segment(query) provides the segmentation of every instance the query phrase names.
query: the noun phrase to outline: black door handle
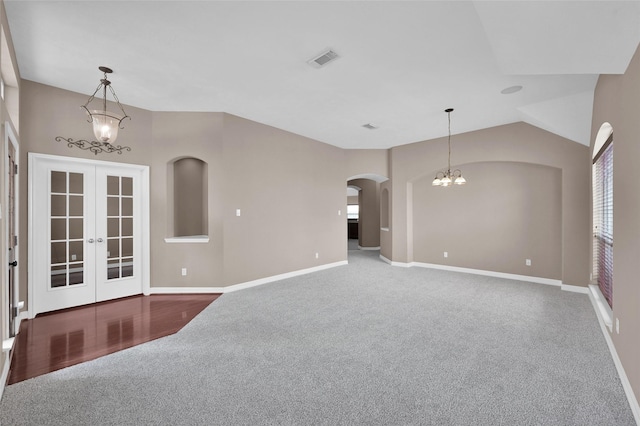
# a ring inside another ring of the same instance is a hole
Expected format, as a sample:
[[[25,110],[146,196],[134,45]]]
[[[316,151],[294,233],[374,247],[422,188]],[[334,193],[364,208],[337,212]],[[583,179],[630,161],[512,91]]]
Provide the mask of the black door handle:
[[[16,267],[18,264],[17,260],[12,261],[14,262],[9,262],[9,266]]]

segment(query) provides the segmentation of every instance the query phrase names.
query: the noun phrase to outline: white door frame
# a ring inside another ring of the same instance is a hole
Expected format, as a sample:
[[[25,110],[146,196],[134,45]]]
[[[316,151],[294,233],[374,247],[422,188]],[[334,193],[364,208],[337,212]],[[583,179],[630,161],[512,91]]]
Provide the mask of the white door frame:
[[[29,244],[28,256],[29,262],[28,269],[29,275],[28,286],[29,318],[34,318],[34,290],[35,284],[32,278],[36,276],[33,259],[35,259],[35,237],[33,233],[35,212],[33,211],[34,201],[34,191],[33,184],[35,168],[35,163],[38,159],[59,161],[78,164],[111,167],[120,167],[125,166],[129,168],[137,169],[141,172],[142,178],[141,186],[142,192],[141,197],[142,209],[141,222],[142,234],[142,250],[141,269],[142,291],[144,295],[150,295],[150,214],[149,191],[149,166],[134,164],[60,156],[45,154],[33,153],[29,153],[28,164],[29,162],[28,197],[28,226],[29,234],[28,238]]]
[[[4,146],[5,157],[4,162],[4,170],[8,170],[9,165],[8,154],[9,144],[13,145],[14,151],[16,156],[15,161],[16,165],[19,165],[19,144],[12,125],[9,121],[5,121],[4,132],[5,137]],[[20,299],[19,290],[20,277],[19,273],[20,263],[19,255],[20,249],[18,248],[14,254],[14,258],[18,263],[18,267],[13,268],[14,278],[14,286],[12,306],[17,307]],[[5,220],[5,236],[7,236],[7,246],[8,248],[9,224],[9,204],[8,200],[9,194],[9,180],[5,174],[5,188],[4,207],[2,210],[2,215]],[[17,236],[19,236],[19,176],[15,176],[15,189],[14,224]],[[5,267],[4,282],[9,282],[9,253],[6,249],[5,256]],[[15,319],[13,333],[17,334],[20,323],[20,314]],[[8,288],[3,285],[4,296],[3,300],[8,301]],[[9,325],[9,315],[13,314],[7,311],[6,322],[8,328]],[[9,336],[8,329],[5,329],[5,336]]]

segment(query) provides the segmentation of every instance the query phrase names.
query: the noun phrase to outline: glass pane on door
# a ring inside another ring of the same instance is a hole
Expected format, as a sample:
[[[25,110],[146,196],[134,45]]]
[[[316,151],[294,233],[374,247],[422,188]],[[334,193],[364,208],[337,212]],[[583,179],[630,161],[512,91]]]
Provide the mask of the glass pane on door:
[[[49,285],[50,289],[84,284],[84,269],[83,265],[84,251],[84,235],[83,231],[84,213],[83,174],[63,171],[50,171],[50,178],[51,183],[49,192],[50,208],[49,222],[50,226],[49,244],[50,250],[50,276]]]
[[[132,229],[134,220],[133,213],[133,178],[107,175],[107,279],[111,280],[134,276],[133,248],[134,240]]]

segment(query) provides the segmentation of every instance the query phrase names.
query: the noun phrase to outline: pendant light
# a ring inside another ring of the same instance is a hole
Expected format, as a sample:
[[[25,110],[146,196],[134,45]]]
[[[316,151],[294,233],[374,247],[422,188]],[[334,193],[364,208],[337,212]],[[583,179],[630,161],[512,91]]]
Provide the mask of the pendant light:
[[[97,141],[104,143],[114,143],[118,135],[118,130],[122,128],[121,125],[125,118],[130,118],[124,110],[110,82],[106,75],[113,72],[110,68],[102,66],[98,69],[104,73],[104,78],[100,80],[100,83],[93,94],[83,106],[89,117],[88,121],[93,124],[93,131]],[[107,87],[114,99],[122,114],[107,111]],[[102,88],[102,109],[94,110],[89,110],[88,105],[94,100],[95,96],[100,90]]]
[[[454,110],[452,107],[444,110],[446,112],[448,117],[448,166],[446,170],[437,173],[432,183],[433,186],[449,187],[453,184],[458,185],[463,185],[466,183],[466,179],[462,176],[462,172],[458,169],[451,171],[451,120],[450,115]]]
[[[95,91],[89,98],[85,104],[81,106],[86,112],[88,116],[88,122],[92,124],[94,136],[98,140],[90,141],[82,139],[78,140],[58,136],[54,139],[59,142],[66,142],[69,148],[77,147],[83,150],[88,150],[97,155],[99,153],[111,153],[115,152],[121,155],[123,151],[131,151],[131,147],[116,145],[114,143],[117,138],[119,129],[123,129],[122,122],[126,119],[131,119],[126,113],[106,75],[113,72],[109,67],[100,66],[99,69],[104,75]],[[107,110],[107,87],[120,111],[122,114],[113,112]],[[101,109],[94,109],[90,110],[88,106],[93,101],[100,90],[102,90],[102,98]]]

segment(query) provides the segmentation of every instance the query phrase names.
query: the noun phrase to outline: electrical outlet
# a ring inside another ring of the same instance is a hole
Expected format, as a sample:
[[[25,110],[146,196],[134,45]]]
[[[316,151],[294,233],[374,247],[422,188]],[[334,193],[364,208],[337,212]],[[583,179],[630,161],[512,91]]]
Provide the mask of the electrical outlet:
[[[619,331],[620,326],[619,325],[619,318],[616,318],[616,332],[617,334],[621,333]]]
[[[241,216],[241,209],[236,209],[236,216],[239,217]]]
[[[445,251],[444,254],[444,258],[448,258],[448,252]]]
[[[74,261],[78,260],[77,259],[77,255],[76,254],[72,254],[71,256],[71,260]]]
[[[186,276],[187,274],[187,268],[182,268],[181,270],[181,274],[182,276]]]
[[[526,266],[531,266],[531,259],[526,259],[525,262]]]

